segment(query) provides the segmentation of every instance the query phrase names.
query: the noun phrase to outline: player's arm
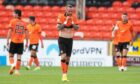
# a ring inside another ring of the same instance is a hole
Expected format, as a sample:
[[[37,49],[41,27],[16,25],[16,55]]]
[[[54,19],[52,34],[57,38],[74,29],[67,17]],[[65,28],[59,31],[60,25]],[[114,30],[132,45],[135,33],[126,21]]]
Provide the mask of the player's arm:
[[[41,48],[44,48],[43,37],[41,34],[42,32],[41,26],[39,26],[38,29],[40,40],[41,44]]]
[[[12,32],[12,28],[9,28],[7,36],[7,47],[9,45],[9,41],[11,37]]]
[[[40,37],[41,47],[44,48],[43,38],[41,34],[41,32],[39,33]]]
[[[29,39],[28,35],[28,31],[29,30],[25,29],[25,36],[26,44],[25,46],[27,49],[28,45],[28,37]]]
[[[57,23],[57,27],[58,31],[61,30],[63,30],[65,28],[65,24],[67,24],[67,18],[66,21],[62,21],[64,20],[62,15],[60,15],[62,14],[58,15]]]
[[[119,29],[118,26],[119,25],[115,25],[112,31],[112,38],[114,38],[117,30]]]
[[[77,23],[77,17],[75,15],[72,19],[72,25],[74,29],[74,30],[78,30],[79,29],[79,25]]]
[[[78,30],[79,29],[79,25],[77,24],[72,24],[74,29],[74,30]]]
[[[134,41],[136,38],[136,34],[133,30],[133,27],[131,27],[130,32],[131,30],[132,39],[130,43],[131,47],[132,46]]]
[[[59,23],[57,25],[58,30],[63,30],[65,28],[65,24]]]

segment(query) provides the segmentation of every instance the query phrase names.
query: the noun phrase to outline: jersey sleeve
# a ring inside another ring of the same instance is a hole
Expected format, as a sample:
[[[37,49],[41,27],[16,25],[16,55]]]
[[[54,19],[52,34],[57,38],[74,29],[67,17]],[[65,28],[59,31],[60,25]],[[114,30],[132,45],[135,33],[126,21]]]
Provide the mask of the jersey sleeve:
[[[64,18],[63,18],[62,14],[59,14],[57,19],[57,23],[60,24],[62,24],[64,22]]]
[[[74,14],[73,19],[74,24],[79,24],[77,22],[78,20],[76,14],[75,16]]]
[[[14,27],[14,20],[11,20],[8,26],[9,29],[13,29]]]
[[[130,26],[131,24],[130,31],[133,32],[133,24],[131,22]]]
[[[42,29],[40,25],[38,25],[38,32],[41,33]]]

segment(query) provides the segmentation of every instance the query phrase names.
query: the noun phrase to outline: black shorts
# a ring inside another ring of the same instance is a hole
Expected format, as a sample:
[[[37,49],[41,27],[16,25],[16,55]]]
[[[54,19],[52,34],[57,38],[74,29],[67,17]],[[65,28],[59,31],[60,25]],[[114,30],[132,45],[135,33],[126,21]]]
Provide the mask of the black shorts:
[[[38,44],[30,44],[29,47],[30,52],[31,50],[36,51],[38,51]]]
[[[118,45],[113,45],[114,48],[113,48],[116,53],[118,50]]]
[[[67,38],[59,37],[58,42],[59,47],[60,55],[64,53],[66,53],[66,56],[70,57],[72,52],[73,40],[72,38]]]
[[[121,42],[123,43],[118,43],[117,51],[118,50],[120,52],[122,52],[123,49],[127,49],[128,50],[130,43],[131,42]]]
[[[25,44],[21,43],[17,43],[11,42],[10,45],[9,53],[14,54],[23,54],[23,50],[24,46],[23,45]]]

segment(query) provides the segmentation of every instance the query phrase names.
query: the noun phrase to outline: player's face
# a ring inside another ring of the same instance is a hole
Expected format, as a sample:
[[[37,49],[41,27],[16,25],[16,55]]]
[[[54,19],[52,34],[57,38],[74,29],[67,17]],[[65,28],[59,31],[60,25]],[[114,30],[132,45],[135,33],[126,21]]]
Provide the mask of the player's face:
[[[122,20],[125,22],[129,21],[128,20],[128,16],[126,15],[122,15]]]
[[[17,17],[17,15],[14,11],[13,13],[13,17]]]
[[[32,24],[33,24],[33,22],[30,18],[29,20],[29,23]]]
[[[70,6],[66,7],[66,11],[68,14],[72,14],[73,10],[73,7],[68,7]]]

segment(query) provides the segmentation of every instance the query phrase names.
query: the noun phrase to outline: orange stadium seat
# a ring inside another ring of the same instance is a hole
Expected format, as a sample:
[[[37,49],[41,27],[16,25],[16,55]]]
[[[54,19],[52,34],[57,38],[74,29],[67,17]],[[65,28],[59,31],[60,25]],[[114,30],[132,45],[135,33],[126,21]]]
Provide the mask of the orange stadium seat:
[[[17,9],[23,10],[25,8],[21,5],[18,5],[14,7]]]
[[[90,27],[89,29],[89,26],[83,25],[85,26],[80,26],[79,30],[77,31],[89,31]]]
[[[78,23],[80,25],[85,25],[87,23],[83,20],[78,20],[77,24]]]
[[[140,32],[140,26],[134,26],[133,31],[136,32]]]
[[[102,35],[102,40],[111,40],[112,36],[112,33],[110,32],[104,32],[103,30]]]
[[[93,13],[92,16],[92,18],[96,19],[100,17],[99,13]]]
[[[99,7],[98,9],[98,13],[105,13],[107,9],[104,7]]]
[[[126,12],[131,13],[136,13],[135,9],[133,8],[127,8]]]
[[[137,11],[135,12],[140,14],[140,8],[137,8],[136,10]]]
[[[96,7],[90,7],[89,9],[88,7],[88,12],[96,13],[98,11]]]
[[[33,7],[29,5],[27,7],[26,5],[23,9],[23,10],[28,11],[32,11],[33,9]]]
[[[103,19],[98,19],[94,21],[96,25],[104,25],[104,23]]]
[[[136,26],[140,26],[140,20],[136,20],[132,23]]]
[[[88,26],[88,30],[91,31],[95,32],[99,32],[99,27],[101,26],[91,25],[93,26]]]
[[[0,6],[0,10],[5,10],[5,7],[1,5]]]
[[[59,12],[65,12],[66,8],[65,7],[61,7],[60,9],[61,11]]]
[[[42,11],[42,7],[40,6],[34,6],[33,9],[35,11],[41,12]]]
[[[49,6],[44,6],[42,7],[43,11],[50,12],[51,11],[51,7]]]
[[[106,11],[109,13],[114,13],[116,11],[113,11],[117,9],[114,7],[109,7]]]
[[[132,14],[128,16],[130,17],[128,18],[133,19],[139,19],[139,16],[136,14]]]
[[[60,7],[58,6],[53,6],[52,9],[53,12],[56,12],[61,11]]]
[[[92,39],[101,40],[102,39],[102,35],[101,32],[91,32],[90,34],[92,38]]]
[[[102,13],[100,17],[102,17],[104,19],[109,19],[111,14],[113,13]]]
[[[123,7],[130,7],[131,5],[131,3],[127,1],[123,2],[122,6],[123,4]]]
[[[87,25],[91,25],[95,24],[95,21],[92,19],[88,20],[86,22]]]
[[[122,3],[120,1],[116,1],[113,3],[113,7],[122,7]]]

